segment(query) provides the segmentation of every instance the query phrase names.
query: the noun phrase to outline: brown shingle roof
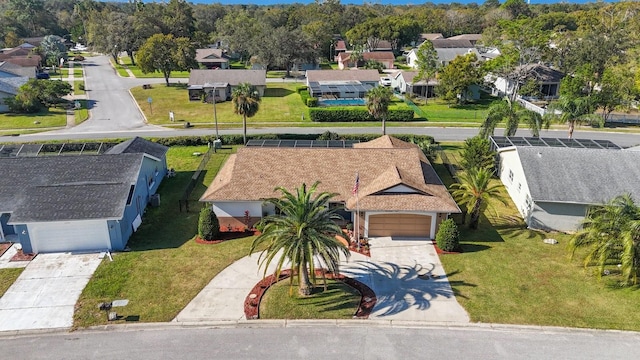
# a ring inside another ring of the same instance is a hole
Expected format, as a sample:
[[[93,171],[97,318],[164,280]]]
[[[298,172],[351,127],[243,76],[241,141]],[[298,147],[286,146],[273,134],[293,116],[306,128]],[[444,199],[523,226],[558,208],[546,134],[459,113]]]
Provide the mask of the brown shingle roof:
[[[223,51],[220,49],[206,48],[204,49],[196,49],[196,61],[200,63],[204,63],[213,62],[217,63],[224,62],[229,62],[223,55]]]
[[[207,83],[229,83],[232,87],[244,82],[248,82],[255,86],[266,85],[266,70],[240,70],[222,69],[210,70],[196,69],[191,71],[188,85],[203,85]]]
[[[380,81],[380,76],[378,71],[374,69],[370,70],[366,69],[359,69],[357,70],[308,70],[306,74],[308,82],[331,81]]]
[[[384,135],[373,140],[366,142],[356,143],[352,146],[355,148],[386,148],[388,149],[399,148],[412,149],[419,147],[415,144],[403,141],[396,138],[388,135]]]
[[[445,37],[440,33],[422,33],[421,35],[420,33],[420,38],[424,40],[429,40],[442,39]]]
[[[482,39],[482,34],[460,34],[462,35],[453,36],[446,39],[455,40],[461,40],[478,41]]]
[[[360,209],[366,210],[460,212],[456,204],[424,155],[415,145],[402,145],[398,139],[389,141],[399,146],[389,147],[383,143],[389,140],[376,140],[381,146],[348,148],[240,148],[236,154],[230,157],[200,200],[203,201],[257,201],[279,195],[273,190],[279,185],[291,190],[305,183],[310,184],[320,180],[319,191],[338,192],[335,201],[346,201],[348,208],[354,208],[355,200],[351,193],[356,172],[360,177]],[[415,189],[416,193],[397,192],[391,193],[384,191],[399,185]]]
[[[341,40],[337,41],[335,49],[337,51],[346,51],[347,49],[345,41]]]

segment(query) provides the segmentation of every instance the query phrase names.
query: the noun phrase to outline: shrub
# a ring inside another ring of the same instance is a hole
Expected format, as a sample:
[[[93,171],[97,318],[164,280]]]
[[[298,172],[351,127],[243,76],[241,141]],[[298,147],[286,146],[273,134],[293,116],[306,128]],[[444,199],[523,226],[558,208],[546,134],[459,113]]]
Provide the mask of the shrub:
[[[85,60],[84,56],[80,55],[77,55],[73,57],[73,60],[76,61],[83,61]]]
[[[302,91],[306,91],[308,89],[307,86],[300,86],[296,87],[296,92],[300,94]]]
[[[306,103],[307,107],[317,107],[318,105],[318,99],[314,97],[311,97],[306,99]]]
[[[437,245],[441,250],[450,252],[459,250],[459,233],[456,225],[453,219],[447,219],[441,223],[438,231],[436,235],[436,241]]]
[[[311,98],[308,90],[303,90],[299,92],[302,101],[306,106],[308,99],[310,99]]]
[[[400,63],[406,63],[406,57],[402,55],[396,57],[396,61]]]
[[[85,85],[83,81],[82,83],[80,83],[78,87],[79,87],[79,89],[84,91],[85,89]]]
[[[216,239],[219,235],[220,232],[218,219],[215,213],[210,206],[205,206],[200,212],[198,228],[198,233],[199,237],[203,239],[208,241]]]
[[[336,108],[324,109],[310,109],[310,117],[313,122],[352,122],[375,121],[372,115],[365,109],[353,109],[342,107],[334,107]],[[387,121],[398,121],[402,122],[407,121],[412,121],[414,117],[414,112],[410,109],[393,109],[388,112]]]
[[[327,130],[318,137],[317,140],[339,140],[340,138],[339,134]]]

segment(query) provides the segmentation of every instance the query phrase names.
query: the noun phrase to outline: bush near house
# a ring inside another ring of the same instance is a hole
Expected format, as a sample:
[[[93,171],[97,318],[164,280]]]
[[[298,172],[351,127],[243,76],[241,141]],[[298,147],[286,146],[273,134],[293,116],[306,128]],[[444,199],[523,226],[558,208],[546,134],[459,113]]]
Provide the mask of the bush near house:
[[[205,206],[200,213],[198,228],[198,233],[199,237],[205,240],[209,241],[213,240],[217,238],[220,232],[219,223],[218,219],[215,213],[210,206]]]
[[[313,107],[317,107],[318,105],[318,99],[316,98],[308,98],[306,101],[306,105],[311,108]]]
[[[460,247],[459,240],[459,233],[456,225],[453,219],[447,219],[441,223],[438,231],[436,235],[436,241],[437,245],[441,250],[449,252],[458,251]]]
[[[325,109],[310,109],[309,111],[310,117],[313,122],[358,122],[375,121],[372,115],[365,109],[352,109],[336,107],[337,108]],[[388,114],[387,121],[407,122],[414,120],[414,114],[413,110],[407,109],[389,109]]]
[[[301,95],[300,96],[302,101],[305,105],[307,104],[309,99],[311,99],[311,97],[309,91],[305,89],[302,90],[297,92]]]

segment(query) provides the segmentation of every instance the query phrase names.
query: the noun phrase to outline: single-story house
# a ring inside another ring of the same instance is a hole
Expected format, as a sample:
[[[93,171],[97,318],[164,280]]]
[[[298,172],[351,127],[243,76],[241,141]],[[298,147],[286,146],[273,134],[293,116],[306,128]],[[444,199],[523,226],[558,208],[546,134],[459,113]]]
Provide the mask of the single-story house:
[[[29,65],[30,61],[21,61],[24,60],[30,60],[26,58],[20,59],[11,58],[10,60],[0,61],[0,72],[7,73],[30,78],[35,78],[39,66],[33,65]],[[7,75],[0,74],[0,77],[6,77]],[[21,65],[23,63],[26,65]]]
[[[191,71],[188,84],[189,99],[193,101],[201,100],[203,95],[206,95],[208,99],[215,90],[215,95],[216,101],[225,101],[230,99],[233,89],[242,83],[249,83],[255,87],[261,97],[263,96],[266,88],[266,70],[245,70],[223,69],[212,70],[196,69]]]
[[[477,42],[482,40],[482,34],[462,34],[460,35],[452,36],[446,39],[453,40],[468,40],[471,44],[471,45],[475,46]]]
[[[336,61],[339,54],[347,51],[347,49],[346,42],[343,40],[337,40],[335,43],[335,47],[333,57],[333,61]]]
[[[435,88],[438,84],[437,79],[430,79],[426,81],[422,79],[415,79],[418,75],[418,71],[398,71],[390,76],[391,80],[391,86],[393,90],[402,94],[408,93],[416,96],[429,98],[436,97]]]
[[[383,136],[371,141],[337,148],[308,146],[304,147],[245,147],[229,157],[200,200],[211,205],[223,228],[251,227],[264,216],[276,214],[276,209],[270,204],[265,203],[265,199],[280,196],[274,189],[279,186],[292,190],[304,184],[310,185],[320,180],[319,190],[338,194],[329,206],[344,207],[343,216],[347,220],[354,221],[359,210],[361,233],[366,237],[392,236],[434,239],[440,223],[451,214],[461,211],[425,156],[417,146],[389,136]],[[359,190],[353,194],[356,172],[359,176]]]
[[[578,229],[590,206],[605,204],[613,198],[624,193],[630,193],[636,202],[640,201],[640,187],[637,182],[640,177],[640,152],[600,148],[587,148],[524,146],[517,145],[498,148],[498,175],[529,228],[570,232]],[[571,140],[559,139],[550,139],[561,143]]]
[[[0,69],[0,113],[4,113],[10,110],[3,100],[6,98],[12,98],[16,96],[20,87],[28,82],[29,78],[25,76],[19,76],[4,70]]]
[[[229,60],[225,57],[222,49],[210,48],[205,48],[203,49],[196,49],[196,61],[203,67],[210,69],[225,69],[229,68]]]
[[[488,83],[493,83],[492,89],[493,95],[500,96],[511,95],[513,92],[518,79],[534,79],[539,85],[539,89],[542,99],[555,99],[559,97],[560,82],[564,78],[565,74],[557,70],[542,64],[526,64],[515,68],[511,76],[506,78],[489,74],[485,79]]]
[[[438,57],[439,66],[445,66],[458,56],[464,56],[470,53],[475,53],[479,60],[481,57],[478,51],[469,40],[433,39],[435,40],[431,40]],[[408,53],[406,57],[407,64],[413,68],[417,68],[417,47]]]
[[[367,91],[379,85],[380,76],[377,70],[370,69],[363,69],[359,70],[310,70],[306,72],[307,84],[311,96],[322,98],[364,98]]]
[[[139,138],[135,138],[117,145],[100,155],[46,156],[22,156],[0,157],[0,166],[2,173],[0,180],[0,241],[16,241],[20,243],[24,252],[31,253],[123,250],[132,234],[141,224],[145,208],[152,199],[167,172],[166,157],[167,147]]]
[[[375,52],[366,52],[362,53],[362,60],[358,62],[351,58],[352,52],[341,52],[337,57],[338,66],[341,70],[359,66],[369,61],[376,61],[382,63],[385,69],[394,69],[394,65],[395,57],[392,51],[377,51]]]

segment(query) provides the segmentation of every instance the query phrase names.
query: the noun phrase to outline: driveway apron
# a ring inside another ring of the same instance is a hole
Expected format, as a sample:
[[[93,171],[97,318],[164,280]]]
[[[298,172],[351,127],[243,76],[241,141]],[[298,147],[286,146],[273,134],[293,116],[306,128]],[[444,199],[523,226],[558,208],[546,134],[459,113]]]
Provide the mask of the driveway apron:
[[[81,293],[101,261],[99,254],[84,254],[56,253],[54,254],[40,254],[33,259],[14,283],[0,299],[0,331],[70,328],[73,324],[74,307]]]

